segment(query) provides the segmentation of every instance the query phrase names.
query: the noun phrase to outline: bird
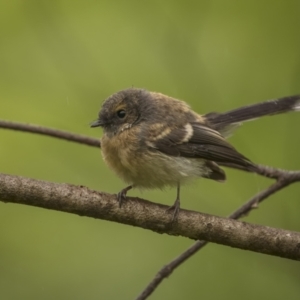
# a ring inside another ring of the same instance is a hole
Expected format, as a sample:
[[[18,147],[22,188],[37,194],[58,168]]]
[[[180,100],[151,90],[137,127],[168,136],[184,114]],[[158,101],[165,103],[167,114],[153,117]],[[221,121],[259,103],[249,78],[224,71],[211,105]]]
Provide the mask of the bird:
[[[189,181],[201,177],[223,183],[226,179],[225,171],[220,167],[224,166],[239,169],[250,172],[256,172],[258,166],[238,151],[226,140],[236,128],[244,122],[265,116],[300,110],[300,95],[275,99],[242,107],[222,113],[213,112],[201,115],[192,110],[186,102],[177,99],[157,92],[153,92],[140,88],[129,88],[114,93],[103,102],[96,121],[91,123],[91,127],[103,127],[103,135],[100,141],[104,162],[128,185],[117,194],[120,207],[126,199],[127,192],[133,188],[146,189],[163,188],[168,186],[178,188],[174,204],[167,209],[173,211],[172,221],[176,220],[180,207],[180,186]]]

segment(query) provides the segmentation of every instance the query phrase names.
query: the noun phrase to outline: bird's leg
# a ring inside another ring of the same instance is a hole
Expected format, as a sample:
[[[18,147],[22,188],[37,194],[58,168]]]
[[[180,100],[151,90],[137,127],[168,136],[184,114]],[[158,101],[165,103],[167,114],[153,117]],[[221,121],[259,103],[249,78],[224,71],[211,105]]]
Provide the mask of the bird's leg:
[[[120,191],[117,195],[117,199],[119,203],[119,207],[121,208],[123,201],[126,200],[126,195],[129,190],[133,188],[133,186],[131,185],[129,186],[128,186]]]
[[[177,218],[180,208],[180,184],[178,181],[177,186],[177,196],[175,201],[173,205],[168,208],[167,211],[174,210],[173,216],[172,219],[172,223]]]

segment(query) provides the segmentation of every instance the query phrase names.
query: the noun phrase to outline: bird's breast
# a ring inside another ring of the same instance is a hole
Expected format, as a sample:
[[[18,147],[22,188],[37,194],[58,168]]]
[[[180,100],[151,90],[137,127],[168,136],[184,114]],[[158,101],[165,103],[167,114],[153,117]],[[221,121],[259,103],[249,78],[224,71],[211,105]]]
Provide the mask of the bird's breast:
[[[203,165],[203,160],[170,156],[162,153],[155,149],[151,149],[142,143],[140,140],[136,139],[137,133],[133,131],[134,127],[129,130],[124,131],[117,135],[110,137],[105,133],[101,141],[102,155],[108,166],[122,179],[129,184],[142,188],[162,188],[166,186],[176,186],[179,181],[183,183],[189,179],[199,177],[204,172]]]
[[[130,130],[125,130],[114,136],[110,136],[106,134],[102,137],[101,142],[102,155],[104,160],[107,164],[118,176],[122,178],[125,182],[132,183],[132,179],[138,171],[142,162],[140,162],[139,153],[139,142],[136,138],[137,134],[134,128],[128,129]]]

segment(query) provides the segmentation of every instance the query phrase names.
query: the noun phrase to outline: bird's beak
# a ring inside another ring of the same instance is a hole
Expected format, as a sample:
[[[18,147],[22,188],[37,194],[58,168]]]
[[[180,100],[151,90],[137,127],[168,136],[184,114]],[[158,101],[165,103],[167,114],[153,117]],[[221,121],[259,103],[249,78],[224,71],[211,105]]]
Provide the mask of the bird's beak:
[[[105,124],[99,119],[98,119],[94,121],[90,124],[90,127],[93,127],[91,128],[96,127],[102,126]]]

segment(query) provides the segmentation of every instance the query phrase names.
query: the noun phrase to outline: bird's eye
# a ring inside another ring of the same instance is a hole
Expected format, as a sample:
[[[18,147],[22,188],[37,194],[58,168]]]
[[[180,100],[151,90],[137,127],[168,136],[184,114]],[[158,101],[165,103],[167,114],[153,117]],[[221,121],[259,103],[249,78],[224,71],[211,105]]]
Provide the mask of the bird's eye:
[[[118,110],[117,112],[117,116],[121,119],[123,119],[126,115],[126,114],[125,110]]]

